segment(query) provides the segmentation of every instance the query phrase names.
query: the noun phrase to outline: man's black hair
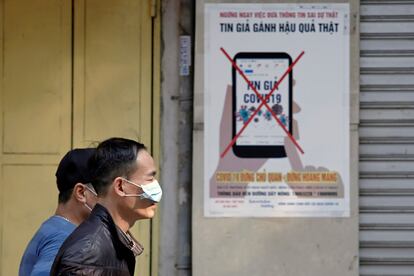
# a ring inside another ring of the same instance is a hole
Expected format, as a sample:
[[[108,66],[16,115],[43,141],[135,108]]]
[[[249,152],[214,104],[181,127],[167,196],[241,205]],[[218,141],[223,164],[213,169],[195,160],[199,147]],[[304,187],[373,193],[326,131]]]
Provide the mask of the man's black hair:
[[[72,189],[67,190],[60,192],[59,191],[58,199],[58,203],[67,203],[69,200],[73,191],[73,187]]]
[[[129,177],[130,174],[135,171],[137,167],[136,160],[138,155],[141,150],[146,150],[146,147],[142,144],[130,139],[114,137],[101,142],[98,146],[94,155],[90,160],[91,164],[90,165],[94,172],[94,179],[92,183],[98,195],[105,195],[109,186],[116,177]]]
[[[71,196],[74,187],[77,183],[81,183],[86,184],[91,182],[93,175],[90,167],[89,166],[89,159],[93,156],[95,152],[95,148],[79,148],[68,151],[62,159],[59,164],[55,174],[56,178],[57,187],[59,191],[58,202],[61,203],[67,203]]]

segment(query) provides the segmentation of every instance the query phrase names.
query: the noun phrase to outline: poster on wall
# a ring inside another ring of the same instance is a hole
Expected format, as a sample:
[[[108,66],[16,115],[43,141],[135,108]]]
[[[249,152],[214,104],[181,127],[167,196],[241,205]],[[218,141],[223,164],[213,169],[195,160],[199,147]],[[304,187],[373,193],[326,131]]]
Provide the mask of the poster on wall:
[[[349,217],[350,141],[349,112],[350,108],[349,27],[349,4],[241,4],[205,4],[204,43],[204,215],[209,217]]]

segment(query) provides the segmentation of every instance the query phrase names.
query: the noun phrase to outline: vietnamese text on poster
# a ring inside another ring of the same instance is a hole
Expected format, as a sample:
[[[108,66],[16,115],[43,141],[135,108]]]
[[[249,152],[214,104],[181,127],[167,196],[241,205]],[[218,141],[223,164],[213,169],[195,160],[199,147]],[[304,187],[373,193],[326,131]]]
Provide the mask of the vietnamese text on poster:
[[[204,28],[204,117],[205,124],[204,149],[204,215],[212,217],[340,217],[349,216],[350,156],[349,101],[349,4],[206,4]]]

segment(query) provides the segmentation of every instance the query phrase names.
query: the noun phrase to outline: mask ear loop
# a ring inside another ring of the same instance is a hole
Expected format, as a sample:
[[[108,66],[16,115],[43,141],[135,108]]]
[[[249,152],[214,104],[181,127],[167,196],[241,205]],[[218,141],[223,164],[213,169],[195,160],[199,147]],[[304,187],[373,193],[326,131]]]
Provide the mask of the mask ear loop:
[[[124,194],[123,197],[139,197],[139,199],[144,199],[146,198],[142,195],[144,194]]]
[[[144,193],[140,194],[126,194],[124,193],[123,197],[139,197],[141,200],[143,197]],[[122,177],[121,178],[122,180],[139,188],[142,189],[141,185],[139,185],[130,181],[131,180],[126,179]]]
[[[144,192],[140,194],[124,194],[123,197],[139,197],[139,199],[148,199],[144,196],[145,194]],[[123,178],[120,178],[123,180],[128,183],[133,185],[141,189],[142,189],[142,185],[137,184],[127,179]]]
[[[95,190],[88,186],[89,185],[84,185],[93,195],[97,197],[98,196]]]
[[[84,206],[91,212],[92,212],[92,208],[86,203],[84,203]]]
[[[84,185],[84,187],[88,190],[96,197],[98,196],[94,189],[90,188],[88,185]],[[86,203],[88,202],[85,202],[84,205],[90,212],[92,212],[92,208]],[[86,199],[86,194],[85,197]]]

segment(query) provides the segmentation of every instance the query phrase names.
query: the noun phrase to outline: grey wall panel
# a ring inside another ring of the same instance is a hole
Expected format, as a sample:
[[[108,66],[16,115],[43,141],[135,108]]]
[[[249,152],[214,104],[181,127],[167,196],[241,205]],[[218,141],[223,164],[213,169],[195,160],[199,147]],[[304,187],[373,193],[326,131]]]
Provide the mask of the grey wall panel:
[[[375,229],[382,230],[386,229],[393,230],[395,229],[392,227],[398,226],[400,230],[405,229],[412,231],[414,227],[414,213],[404,212],[406,213],[375,213],[363,212],[360,216],[361,222],[360,226],[361,230],[370,229]]]
[[[367,156],[376,154],[379,152],[386,155],[393,155],[391,154],[402,155],[406,154],[409,155],[413,155],[414,153],[414,144],[391,144],[380,143],[376,144],[361,144],[360,148],[360,152],[361,156]]]
[[[361,175],[360,184],[360,195],[363,196],[368,195],[369,192],[374,191],[386,193],[391,193],[394,191],[398,192],[399,191],[410,191],[412,188],[413,182],[412,184],[412,179],[408,178],[382,178],[378,179],[366,178],[362,178],[366,175]],[[413,224],[414,222],[414,215],[412,219]]]
[[[414,70],[407,71],[406,69],[405,71],[400,68],[376,68],[372,69],[366,68],[361,68],[361,84],[366,86],[371,85],[381,86],[398,85],[413,85],[413,76]]]
[[[402,86],[398,87],[394,87],[394,91],[388,87],[369,86],[371,87],[364,86],[366,87],[361,87],[364,93],[362,93],[360,97],[360,101],[361,105],[371,102],[382,102],[386,103],[395,101],[400,102],[414,102],[414,87],[406,87]]]
[[[361,156],[360,163],[360,171],[379,172],[387,173],[398,172],[409,172],[414,166],[413,157],[404,155],[398,155],[373,155],[368,157],[364,156]]]
[[[375,36],[375,34],[364,34],[360,43],[361,50],[361,54],[379,53],[379,51],[389,50],[390,51],[397,51],[401,56],[401,52],[408,51],[413,48],[414,41],[403,36],[399,37],[400,38],[392,37],[392,39],[381,39],[380,35]],[[395,36],[399,35],[397,32]]]
[[[397,53],[391,52],[380,51],[376,54],[371,52],[366,53],[360,60],[360,66],[363,68],[378,68],[376,67],[385,68],[390,68],[401,67],[409,69],[414,66],[414,56],[414,52],[398,53],[401,51],[397,51]]]
[[[360,269],[360,274],[366,276],[387,276],[391,275],[406,276],[412,276],[413,274],[411,265],[402,265],[398,264],[388,265],[390,264],[385,265],[379,264],[376,262],[372,261],[368,262],[369,261],[364,261],[363,264]],[[398,274],[393,273],[398,270]]]
[[[364,22],[375,19],[378,21],[378,18],[390,17],[393,16],[398,20],[407,20],[410,18],[410,14],[414,14],[414,7],[409,3],[413,1],[405,1],[406,4],[404,5],[393,3],[389,0],[387,5],[387,1],[383,1],[381,5],[379,0],[375,5],[372,0],[370,6],[369,1],[362,1],[361,10],[361,17]]]
[[[379,16],[378,21],[367,21],[366,23],[362,24],[361,25],[361,32],[370,34],[377,33],[381,34],[394,33],[406,33],[410,35],[411,35],[414,30],[414,22],[406,22],[399,20],[384,19],[380,17]]]
[[[365,194],[370,196],[365,196],[361,197],[360,204],[360,208],[363,209],[368,208],[377,209],[381,208],[385,209],[392,208],[406,208],[406,210],[414,210],[414,193],[408,191],[404,191],[398,192],[395,190],[386,190],[384,189],[379,191],[372,191],[370,194],[366,193]],[[362,232],[361,237],[366,233]],[[413,231],[410,235],[414,235]],[[387,194],[389,191],[390,195]]]

